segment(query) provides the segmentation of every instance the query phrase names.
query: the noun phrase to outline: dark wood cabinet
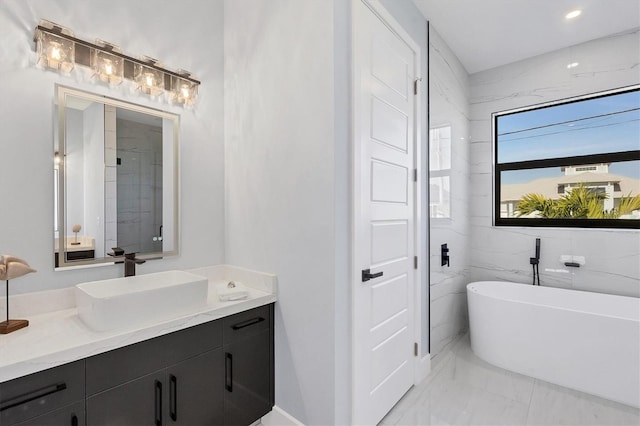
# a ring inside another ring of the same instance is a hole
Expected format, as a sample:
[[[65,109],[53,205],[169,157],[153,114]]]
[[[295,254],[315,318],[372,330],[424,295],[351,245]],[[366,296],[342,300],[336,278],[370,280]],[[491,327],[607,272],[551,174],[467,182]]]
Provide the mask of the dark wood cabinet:
[[[54,425],[70,425],[73,419],[62,413],[52,413],[77,402],[82,402],[80,409],[75,411],[80,426],[84,424],[84,386],[85,378],[84,361],[80,360],[2,383],[0,385],[0,425],[31,424],[37,424],[36,418],[47,419],[45,424],[43,419],[41,424]]]
[[[156,402],[155,389],[157,381],[162,379],[159,375],[150,374],[88,397],[86,401],[87,413],[87,425],[153,425],[156,414],[155,406]]]
[[[180,363],[167,368],[165,379],[168,387],[164,393],[166,397],[165,405],[168,419],[164,424],[187,425],[223,425],[223,390],[224,368],[222,350],[218,349]]]
[[[16,424],[14,426],[51,426],[55,425],[66,426],[81,426],[85,425],[85,410],[84,401],[80,401],[75,403],[47,413]]]
[[[224,425],[247,425],[262,417],[271,410],[274,404],[273,369],[273,306],[269,305],[234,315],[225,319],[223,328],[225,362]]]
[[[217,349],[197,356],[156,372],[96,394],[87,398],[87,425],[104,425],[135,426],[144,425],[223,425],[223,374],[222,349]]]
[[[273,304],[271,304],[128,346],[0,384],[0,426],[21,425],[55,425],[88,426],[111,425],[249,425],[273,409],[274,398]]]

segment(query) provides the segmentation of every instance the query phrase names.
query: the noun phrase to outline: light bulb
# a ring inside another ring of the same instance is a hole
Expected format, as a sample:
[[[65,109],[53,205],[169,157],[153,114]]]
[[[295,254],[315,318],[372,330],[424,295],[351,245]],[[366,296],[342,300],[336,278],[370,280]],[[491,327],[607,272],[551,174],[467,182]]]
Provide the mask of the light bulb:
[[[59,61],[61,58],[61,52],[59,47],[57,46],[53,46],[51,50],[51,58]]]
[[[105,65],[105,73],[108,75],[112,75],[113,73],[113,65],[109,62],[108,61]]]
[[[181,90],[182,96],[186,99],[187,97],[188,99],[190,94],[189,87],[189,86],[185,84],[183,84],[181,88]]]
[[[577,17],[583,12],[580,10],[573,10],[565,15],[565,18],[569,20]]]
[[[153,74],[149,73],[148,72],[145,76],[145,82],[147,86],[152,87],[153,87],[154,83],[154,81]]]

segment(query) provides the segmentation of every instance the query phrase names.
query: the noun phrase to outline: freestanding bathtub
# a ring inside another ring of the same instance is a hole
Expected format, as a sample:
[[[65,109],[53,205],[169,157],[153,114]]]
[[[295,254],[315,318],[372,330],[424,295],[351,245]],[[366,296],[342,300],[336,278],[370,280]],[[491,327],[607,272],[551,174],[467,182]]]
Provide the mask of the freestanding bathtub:
[[[496,281],[484,281],[467,284],[467,290],[472,351],[482,359],[499,367],[546,381],[636,407],[640,407],[640,299],[636,298]]]

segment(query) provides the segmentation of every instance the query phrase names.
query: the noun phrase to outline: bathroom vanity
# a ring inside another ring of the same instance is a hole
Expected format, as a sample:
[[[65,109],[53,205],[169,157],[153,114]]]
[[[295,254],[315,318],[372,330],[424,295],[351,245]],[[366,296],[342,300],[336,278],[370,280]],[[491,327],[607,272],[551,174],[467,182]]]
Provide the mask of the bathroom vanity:
[[[254,272],[222,266],[198,270],[209,278],[210,290],[231,270],[244,278],[250,289],[250,297],[243,301],[219,302],[215,293],[210,295],[207,308],[193,314],[158,323],[118,330],[94,332],[79,321],[75,309],[47,314],[32,320],[32,324],[22,335],[14,333],[11,339],[0,340],[0,425],[181,425],[250,425],[270,411],[274,403],[274,327],[275,277],[262,277],[262,283],[251,282],[249,275]],[[68,326],[66,338],[61,339],[57,348],[46,348],[47,341],[41,333],[57,334],[64,325]],[[33,344],[34,352],[24,348],[25,357],[19,357],[19,351],[14,344]],[[19,373],[34,370],[29,374]]]

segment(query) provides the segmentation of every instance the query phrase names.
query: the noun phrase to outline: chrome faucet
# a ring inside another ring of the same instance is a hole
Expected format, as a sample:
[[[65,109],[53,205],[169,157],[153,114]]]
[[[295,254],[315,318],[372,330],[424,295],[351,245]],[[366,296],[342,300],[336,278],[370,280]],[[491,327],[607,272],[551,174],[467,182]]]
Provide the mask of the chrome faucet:
[[[142,264],[146,261],[141,259],[136,259],[136,253],[125,253],[124,256],[125,257],[124,264],[124,276],[127,277],[136,275],[136,264]]]

